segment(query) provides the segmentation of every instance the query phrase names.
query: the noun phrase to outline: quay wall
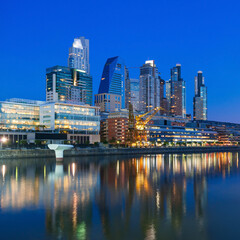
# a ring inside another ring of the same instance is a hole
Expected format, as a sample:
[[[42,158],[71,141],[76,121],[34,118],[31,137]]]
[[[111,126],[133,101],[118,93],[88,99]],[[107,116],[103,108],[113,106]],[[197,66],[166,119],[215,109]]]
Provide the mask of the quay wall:
[[[225,152],[240,151],[240,146],[209,146],[207,147],[171,147],[149,148],[91,148],[73,149],[64,151],[64,157],[90,156],[101,156],[122,155],[135,155],[152,154],[183,153],[194,153],[217,152]],[[55,154],[53,150],[41,149],[9,149],[7,150],[0,150],[0,159],[7,159],[12,160],[10,159],[33,158],[55,158]]]

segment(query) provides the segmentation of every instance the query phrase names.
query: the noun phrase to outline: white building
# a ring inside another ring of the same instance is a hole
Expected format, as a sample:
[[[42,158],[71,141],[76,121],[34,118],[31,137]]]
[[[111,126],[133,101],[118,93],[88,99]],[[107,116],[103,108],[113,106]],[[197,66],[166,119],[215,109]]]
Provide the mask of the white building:
[[[72,68],[83,70],[89,75],[90,73],[89,54],[89,40],[84,37],[78,37],[80,38],[75,38],[73,43],[72,47],[69,48],[69,52],[68,65],[71,69]]]
[[[92,143],[100,141],[100,137],[99,133],[100,129],[100,122],[99,107],[91,107],[87,105],[79,105],[66,103],[62,103],[58,102],[59,103],[47,103],[40,106],[40,125],[44,126],[45,130],[53,130],[57,131],[61,133],[67,133],[68,137],[68,140],[72,140],[81,143],[87,142]]]

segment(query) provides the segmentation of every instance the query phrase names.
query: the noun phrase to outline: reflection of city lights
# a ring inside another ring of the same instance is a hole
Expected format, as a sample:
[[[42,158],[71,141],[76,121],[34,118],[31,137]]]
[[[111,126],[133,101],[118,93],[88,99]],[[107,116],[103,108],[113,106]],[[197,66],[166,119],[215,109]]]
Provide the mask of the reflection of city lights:
[[[1,141],[2,143],[6,143],[7,142],[7,138],[6,137],[2,137]]]
[[[72,163],[72,175],[75,176],[76,168],[76,164],[74,163]]]
[[[77,203],[78,201],[76,191],[73,195],[73,224],[74,228],[76,228],[77,222]]]
[[[44,180],[46,177],[46,166],[44,164]]]
[[[4,164],[2,167],[2,171],[3,179],[5,176],[6,170],[6,166]]]
[[[15,178],[16,176],[16,181],[18,181],[18,167],[16,167],[16,173]]]
[[[157,191],[156,198],[156,202],[157,208],[160,208],[160,195],[159,191]]]
[[[117,175],[119,175],[119,159],[117,162],[117,166],[116,171]]]

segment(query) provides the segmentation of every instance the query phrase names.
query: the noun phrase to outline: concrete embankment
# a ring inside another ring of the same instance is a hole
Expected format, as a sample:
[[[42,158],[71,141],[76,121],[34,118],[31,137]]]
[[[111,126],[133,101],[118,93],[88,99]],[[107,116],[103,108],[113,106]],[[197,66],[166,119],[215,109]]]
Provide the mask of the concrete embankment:
[[[90,156],[100,156],[123,155],[133,155],[154,154],[159,154],[176,153],[174,154],[181,153],[193,153],[216,152],[225,152],[240,151],[240,147],[236,146],[212,146],[210,147],[178,147],[156,148],[88,148],[78,149],[66,150],[64,153],[64,157]],[[28,149],[8,150],[0,150],[0,159],[7,159],[12,160],[10,159],[33,158],[54,158],[55,154],[53,150],[40,149],[30,150]]]

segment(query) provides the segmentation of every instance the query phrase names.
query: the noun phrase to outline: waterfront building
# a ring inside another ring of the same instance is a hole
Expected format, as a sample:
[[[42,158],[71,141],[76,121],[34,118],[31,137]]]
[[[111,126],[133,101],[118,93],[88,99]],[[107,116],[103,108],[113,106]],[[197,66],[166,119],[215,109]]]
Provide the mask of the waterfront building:
[[[129,77],[128,70],[124,62],[121,58],[117,56],[118,57],[114,57],[107,59],[107,60],[104,67],[98,93],[95,98],[95,99],[99,99],[97,95],[106,94],[112,94],[117,95],[122,98],[121,99],[121,109],[123,109],[128,107],[129,97]],[[110,103],[110,105],[115,103]],[[110,100],[111,102],[111,97]]]
[[[139,110],[145,112],[149,111],[154,108],[159,107],[160,107],[160,82],[158,74],[158,70],[155,64],[155,60],[148,60],[140,68],[140,76],[139,97],[140,101],[139,106]]]
[[[129,114],[127,110],[123,109],[117,112],[109,113],[108,117],[104,119],[101,120],[101,127],[100,131],[101,135],[101,140],[102,142],[106,141],[110,143],[116,144],[117,143],[121,144],[125,144],[127,140],[128,132],[128,118]]]
[[[171,79],[167,82],[166,87],[166,97],[168,101],[170,114],[174,116],[182,116],[184,119],[186,116],[186,84],[184,80],[182,79],[181,74],[181,64],[176,64],[176,66],[171,69]]]
[[[218,134],[216,131],[209,129],[202,129],[185,127],[175,126],[152,125],[151,125],[150,125],[148,129],[149,133],[149,140],[155,142],[162,142],[181,143],[179,142],[186,143],[210,143],[217,142],[218,140]]]
[[[19,144],[21,140],[25,140],[32,144],[35,140],[39,140],[47,142],[69,140],[73,142],[84,143],[92,143],[101,141],[99,133],[100,127],[100,121],[99,108],[86,105],[80,105],[60,102],[56,103],[46,103],[42,101],[38,101],[21,99],[8,99],[10,100],[0,102],[0,138],[5,137],[7,138],[9,144]]]
[[[130,101],[133,107],[133,111],[135,112],[139,111],[139,79],[130,79]]]
[[[39,105],[44,102],[38,101],[29,100],[13,98],[8,100],[0,102],[0,130],[2,131],[7,130],[13,130],[11,131],[18,130],[25,130],[23,131],[29,130],[33,131],[37,129],[39,126],[39,121],[40,117],[39,112]]]
[[[1,140],[4,136],[10,144],[22,142],[20,141],[25,140],[35,140],[34,131],[39,130],[40,126],[40,120],[39,105],[44,102],[38,101],[29,100],[23,99],[13,98],[8,100],[0,102],[0,138]]]
[[[77,69],[70,68],[62,66],[56,66],[49,68],[47,68],[46,73],[46,101],[49,102],[67,101],[72,103],[81,104],[85,103],[86,104],[92,105],[92,96],[93,92],[92,87],[92,77],[88,75],[85,71]]]
[[[44,126],[46,130],[50,130],[62,133],[67,133],[69,140],[78,142],[82,143],[87,142],[92,143],[100,141],[100,137],[99,133],[100,129],[100,120],[99,109],[100,108],[86,105],[80,105],[65,103],[55,102],[57,103],[47,103],[40,106],[40,124]]]
[[[90,74],[89,53],[89,40],[84,37],[78,37],[80,38],[75,38],[73,44],[72,43],[72,47],[69,48],[68,67],[71,68],[82,70],[88,74],[89,76]]]
[[[223,143],[240,142],[240,124],[235,123],[223,122],[216,121],[202,120],[196,120],[189,122],[185,125],[188,127],[197,128],[209,129],[217,132],[218,134],[218,141]]]
[[[114,112],[120,110],[122,105],[122,99],[121,95],[108,93],[104,93],[100,94],[96,94],[95,97],[95,106],[96,106],[100,107],[100,111],[103,112]]]
[[[193,101],[193,106],[194,120],[207,120],[207,89],[204,83],[204,78],[202,74],[202,71],[198,71],[198,75],[195,78],[195,95]]]

